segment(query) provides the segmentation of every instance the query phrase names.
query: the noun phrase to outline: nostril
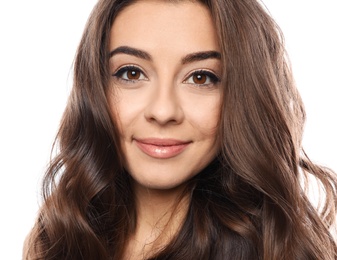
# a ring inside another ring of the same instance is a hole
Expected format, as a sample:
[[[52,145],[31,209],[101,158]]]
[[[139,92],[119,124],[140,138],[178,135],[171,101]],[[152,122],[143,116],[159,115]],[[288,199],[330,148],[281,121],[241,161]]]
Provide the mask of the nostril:
[[[161,125],[170,124],[179,124],[183,120],[184,114],[179,101],[178,98],[173,95],[161,95],[157,94],[149,103],[146,108],[144,112],[145,117],[149,122],[156,123]]]

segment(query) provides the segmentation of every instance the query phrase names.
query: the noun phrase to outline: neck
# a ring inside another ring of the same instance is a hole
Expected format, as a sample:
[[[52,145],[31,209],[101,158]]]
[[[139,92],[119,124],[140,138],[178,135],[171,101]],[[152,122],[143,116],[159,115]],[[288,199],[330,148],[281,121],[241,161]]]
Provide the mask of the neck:
[[[136,185],[135,188],[136,206],[137,212],[137,223],[135,233],[130,237],[128,249],[130,256],[130,249],[134,255],[136,250],[137,251],[135,260],[137,257],[146,255],[157,251],[161,248],[169,243],[179,230],[187,213],[188,207],[190,201],[189,194],[183,194],[184,186],[168,190],[153,190]]]

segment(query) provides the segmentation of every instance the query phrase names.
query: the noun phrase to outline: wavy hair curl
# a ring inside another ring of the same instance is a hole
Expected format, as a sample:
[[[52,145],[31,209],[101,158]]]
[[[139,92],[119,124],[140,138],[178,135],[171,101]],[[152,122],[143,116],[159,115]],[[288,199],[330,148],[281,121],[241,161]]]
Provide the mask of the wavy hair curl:
[[[285,52],[282,34],[277,25],[257,0],[202,0],[203,4],[210,9],[218,35],[223,59],[223,96],[218,134],[221,149],[217,157],[210,165],[191,180],[186,191],[191,199],[188,212],[180,230],[164,249],[154,253],[149,259],[213,259],[259,259],[264,260],[277,259],[330,260],[337,259],[337,245],[329,230],[335,218],[337,178],[331,170],[313,164],[302,150],[301,143],[305,114],[302,102],[293,80],[290,66]],[[110,77],[108,69],[109,34],[115,18],[121,10],[133,2],[128,0],[99,0],[91,14],[78,49],[74,66],[74,83],[56,140],[59,150],[57,156],[52,160],[43,182],[44,203],[41,208],[38,219],[27,241],[24,259],[122,259],[127,240],[134,230],[136,217],[134,196],[129,175],[124,171],[118,131],[107,100]],[[323,209],[319,212],[310,202],[301,181],[314,175],[326,193]]]

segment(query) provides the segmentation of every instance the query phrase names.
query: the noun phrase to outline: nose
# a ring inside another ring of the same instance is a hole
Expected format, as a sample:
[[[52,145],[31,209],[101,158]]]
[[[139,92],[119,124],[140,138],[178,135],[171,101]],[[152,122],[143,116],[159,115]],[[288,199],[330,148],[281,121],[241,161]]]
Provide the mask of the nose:
[[[167,83],[163,83],[158,86],[154,86],[151,97],[146,107],[144,115],[147,121],[161,125],[172,124],[179,124],[183,121],[184,117],[184,113],[182,107],[181,100],[177,90],[172,83],[168,84]]]

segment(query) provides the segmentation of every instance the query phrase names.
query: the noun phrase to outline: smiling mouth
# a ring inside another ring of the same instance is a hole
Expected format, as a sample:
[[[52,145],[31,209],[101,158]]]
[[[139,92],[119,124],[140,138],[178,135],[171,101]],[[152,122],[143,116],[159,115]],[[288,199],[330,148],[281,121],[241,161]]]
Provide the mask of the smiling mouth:
[[[190,141],[183,141],[172,139],[165,139],[150,138],[146,139],[134,139],[135,142],[138,148],[144,153],[149,156],[153,158],[160,159],[166,159],[174,157],[182,153],[192,142]]]

